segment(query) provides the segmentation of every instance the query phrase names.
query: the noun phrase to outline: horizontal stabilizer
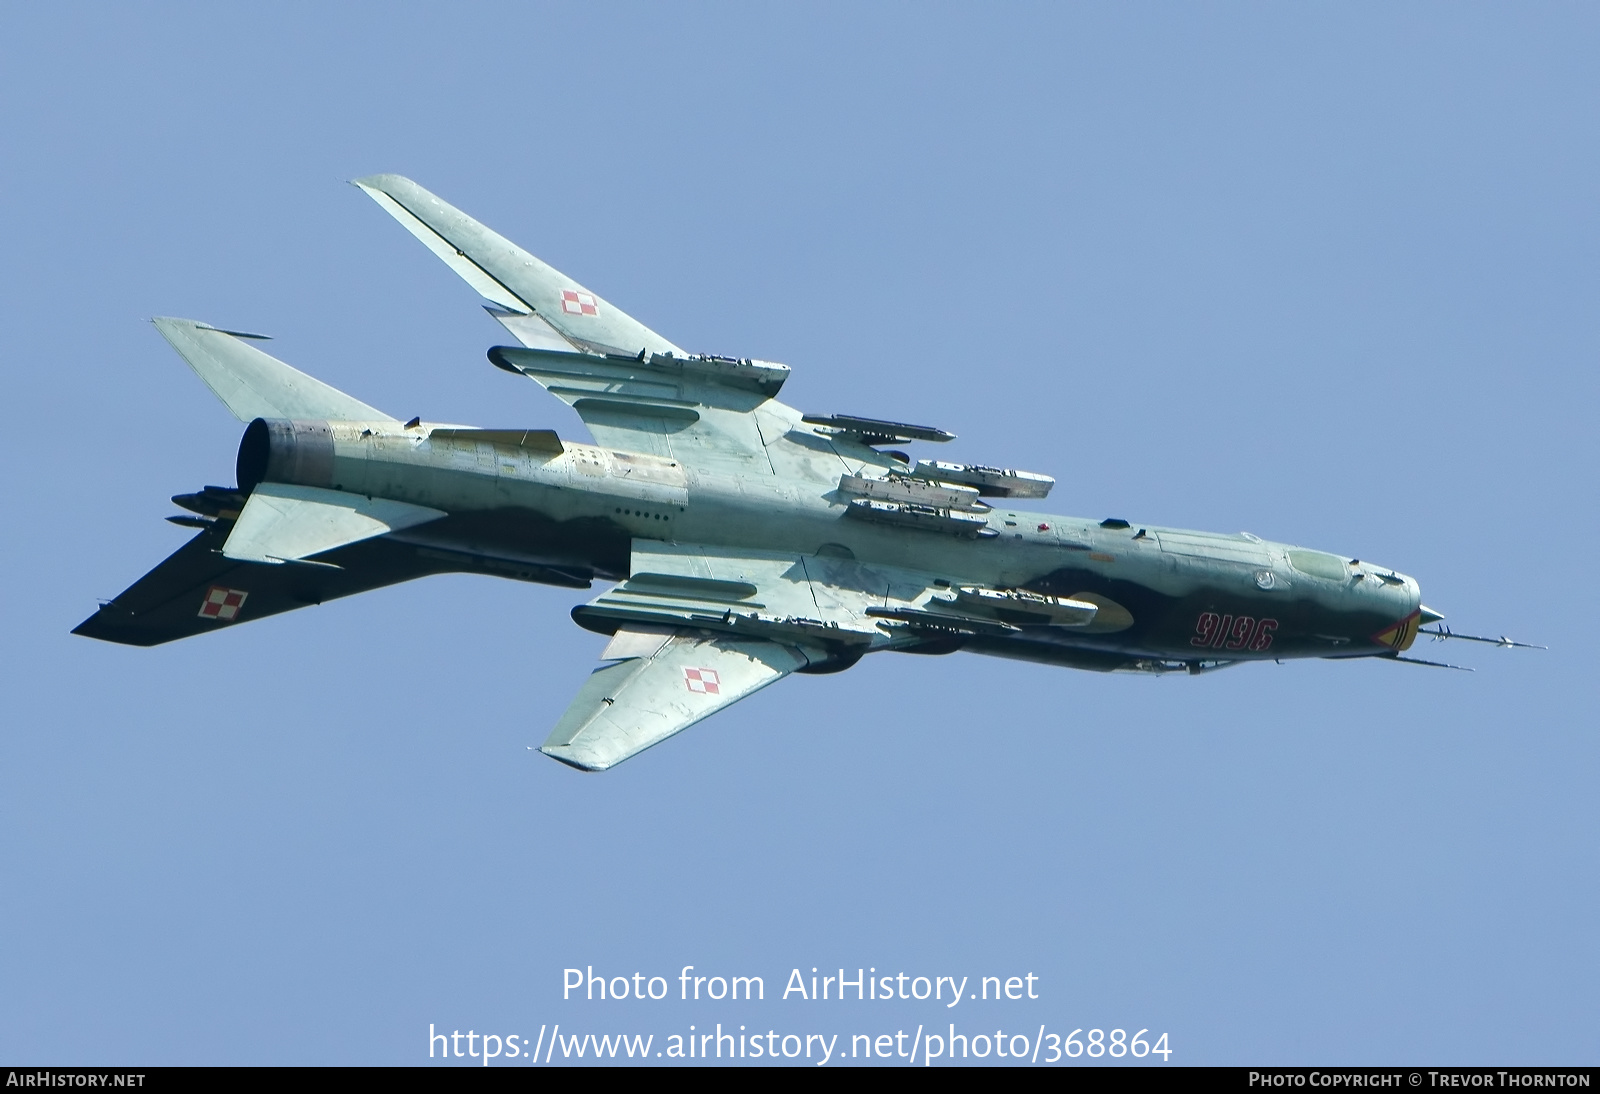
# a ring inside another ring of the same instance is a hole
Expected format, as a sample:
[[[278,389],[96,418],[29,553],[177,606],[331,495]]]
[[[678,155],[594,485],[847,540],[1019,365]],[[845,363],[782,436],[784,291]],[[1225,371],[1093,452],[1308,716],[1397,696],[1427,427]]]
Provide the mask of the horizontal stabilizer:
[[[257,418],[342,420],[347,421],[396,421],[392,417],[302,372],[240,340],[243,336],[188,319],[157,317],[152,322],[185,361],[239,420],[247,422]]]
[[[224,557],[238,561],[277,563],[303,560],[326,551],[447,516],[443,511],[381,498],[371,498],[341,491],[276,483],[261,483],[250,496],[223,548]]]
[[[764,640],[710,636],[694,631],[679,631],[664,638],[648,632],[634,637],[622,631],[607,652],[627,658],[593,672],[541,748],[545,754],[582,770],[605,770],[806,665],[809,659],[795,648]]]
[[[266,566],[230,560],[220,552],[232,522],[219,520],[199,532],[182,547],[75,628],[73,634],[115,643],[146,647],[219,630],[358,593],[460,568],[449,560],[421,557],[416,548],[386,539],[372,539],[343,548],[333,556],[338,566]]]
[[[572,344],[629,353],[683,354],[682,350],[590,291],[412,181],[398,175],[384,174],[354,180],[354,184],[365,192],[496,308],[506,312],[536,315]],[[550,348],[547,339],[528,343]]]

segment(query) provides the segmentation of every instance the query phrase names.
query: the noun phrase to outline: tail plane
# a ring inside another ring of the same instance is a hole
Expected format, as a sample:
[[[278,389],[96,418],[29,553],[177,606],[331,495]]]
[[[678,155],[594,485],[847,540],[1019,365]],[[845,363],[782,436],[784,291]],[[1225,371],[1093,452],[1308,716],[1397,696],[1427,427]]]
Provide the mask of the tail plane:
[[[163,336],[237,419],[247,422],[257,418],[363,421],[396,421],[392,417],[296,369],[249,344],[263,336],[226,331],[195,320],[159,316],[152,321]]]

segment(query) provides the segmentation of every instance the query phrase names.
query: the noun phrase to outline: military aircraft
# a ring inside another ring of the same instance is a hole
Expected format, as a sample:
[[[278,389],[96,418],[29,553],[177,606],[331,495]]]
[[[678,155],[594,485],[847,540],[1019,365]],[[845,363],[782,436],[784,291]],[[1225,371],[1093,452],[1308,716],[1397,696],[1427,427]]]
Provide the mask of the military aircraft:
[[[1383,565],[1255,537],[1041,514],[1016,503],[1046,497],[1054,480],[1038,473],[910,457],[905,445],[952,440],[942,429],[844,414],[807,415],[777,400],[790,369],[768,361],[689,353],[410,180],[383,174],[354,182],[476,290],[519,345],[489,349],[492,364],[535,381],[575,410],[598,444],[582,443],[539,428],[481,428],[394,418],[265,354],[254,335],[183,319],[156,318],[157,329],[246,428],[236,457],[237,484],[173,497],[187,513],[167,519],[199,530],[190,541],[73,631],[117,643],[150,646],[440,572],[471,572],[582,589],[599,580],[609,587],[571,612],[577,625],[610,637],[601,659],[541,748],[546,755],[583,770],[605,770],[788,674],[839,672],[878,650],[941,655],[963,650],[1080,669],[1199,673],[1255,660],[1376,657],[1435,664],[1401,656],[1438,613],[1422,605],[1418,582]]]

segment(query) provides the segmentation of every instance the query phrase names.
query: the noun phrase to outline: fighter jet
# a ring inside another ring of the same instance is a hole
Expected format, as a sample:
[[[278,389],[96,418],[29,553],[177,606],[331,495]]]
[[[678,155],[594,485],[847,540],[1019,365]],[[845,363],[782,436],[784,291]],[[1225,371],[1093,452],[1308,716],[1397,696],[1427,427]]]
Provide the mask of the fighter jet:
[[[876,651],[947,655],[961,650],[1099,672],[1200,673],[1247,662],[1303,658],[1404,658],[1423,627],[1443,617],[1423,605],[1416,580],[1372,561],[1235,534],[1181,530],[1138,521],[1042,515],[1017,503],[1046,497],[1054,480],[1040,473],[912,457],[905,447],[952,440],[945,430],[842,413],[806,414],[777,399],[790,370],[774,362],[688,352],[410,180],[383,174],[354,182],[482,296],[488,310],[520,344],[487,351],[495,367],[533,380],[577,412],[596,444],[544,430],[401,421],[265,354],[257,336],[184,319],[156,318],[157,329],[236,417],[247,423],[236,457],[237,484],[173,497],[185,513],[167,519],[198,530],[188,543],[77,627],[73,633],[130,645],[151,646],[440,572],[467,572],[604,592],[571,610],[577,625],[610,638],[595,669],[542,745],[543,753],[581,770],[604,771],[789,674],[841,672]]]

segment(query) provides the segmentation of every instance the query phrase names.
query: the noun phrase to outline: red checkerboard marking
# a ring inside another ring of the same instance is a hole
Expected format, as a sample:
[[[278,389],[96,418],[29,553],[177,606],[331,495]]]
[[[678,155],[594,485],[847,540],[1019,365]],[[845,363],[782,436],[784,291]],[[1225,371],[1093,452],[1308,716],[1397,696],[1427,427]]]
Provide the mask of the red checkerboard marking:
[[[598,306],[596,298],[589,293],[573,290],[563,290],[561,297],[561,306],[564,313],[572,315],[598,316]]]
[[[702,694],[720,694],[720,681],[716,671],[703,668],[684,668],[686,686],[689,691]]]
[[[212,586],[207,591],[198,613],[199,617],[222,621],[231,621],[236,618],[248,595],[246,591],[231,589],[219,586]]]

